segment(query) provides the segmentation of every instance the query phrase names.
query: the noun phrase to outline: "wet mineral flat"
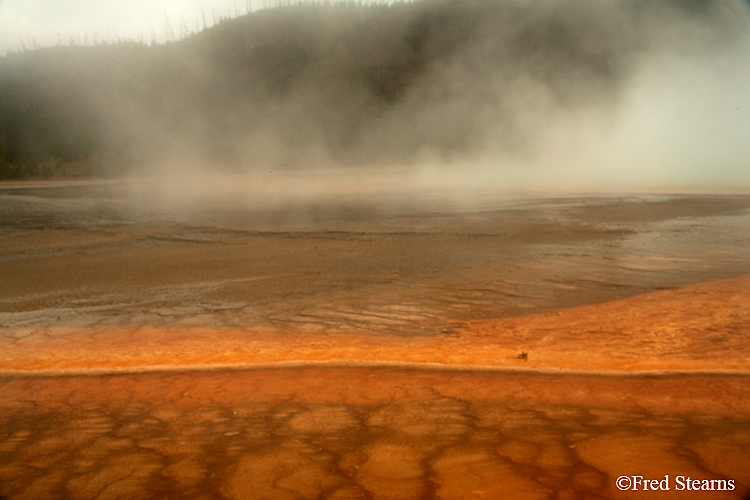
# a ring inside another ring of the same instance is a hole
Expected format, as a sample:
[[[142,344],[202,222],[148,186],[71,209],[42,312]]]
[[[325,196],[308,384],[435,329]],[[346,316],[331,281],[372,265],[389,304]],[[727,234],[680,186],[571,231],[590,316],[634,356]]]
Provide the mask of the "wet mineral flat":
[[[415,204],[341,202],[275,209],[217,204],[207,211],[132,211],[119,184],[21,185],[0,190],[0,496],[8,499],[173,498],[373,499],[546,498],[746,498],[750,493],[750,299],[750,196],[694,196],[504,197],[450,210],[428,198]]]

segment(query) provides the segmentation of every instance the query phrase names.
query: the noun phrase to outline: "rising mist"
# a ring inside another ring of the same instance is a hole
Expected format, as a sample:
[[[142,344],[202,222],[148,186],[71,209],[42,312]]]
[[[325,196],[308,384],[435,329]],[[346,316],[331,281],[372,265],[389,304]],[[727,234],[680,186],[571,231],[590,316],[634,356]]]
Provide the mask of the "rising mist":
[[[307,4],[269,9],[229,20],[179,41],[163,45],[119,44],[90,47],[51,47],[0,58],[0,168],[4,177],[127,176],[163,179],[162,200],[185,198],[185,188],[201,194],[210,185],[225,193],[248,189],[277,200],[292,192],[305,197],[318,188],[321,196],[343,191],[459,189],[525,190],[746,189],[750,188],[750,23],[745,2],[736,1],[640,0],[554,2],[425,0],[408,4],[359,6],[352,4],[316,5]]]

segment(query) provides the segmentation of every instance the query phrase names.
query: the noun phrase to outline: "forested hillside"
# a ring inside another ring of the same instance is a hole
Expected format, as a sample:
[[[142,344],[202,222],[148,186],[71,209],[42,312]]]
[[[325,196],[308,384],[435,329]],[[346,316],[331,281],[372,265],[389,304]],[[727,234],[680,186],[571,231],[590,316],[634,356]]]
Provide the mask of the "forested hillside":
[[[426,160],[449,161],[496,150],[522,155],[534,148],[535,132],[553,114],[573,109],[613,107],[638,58],[662,44],[683,48],[722,42],[742,34],[720,1],[527,2],[492,0],[424,0],[390,5],[330,4],[299,4],[263,10],[232,19],[181,40],[155,46],[133,43],[49,47],[0,57],[0,178],[106,175],[163,168],[265,169],[331,165],[407,164]]]

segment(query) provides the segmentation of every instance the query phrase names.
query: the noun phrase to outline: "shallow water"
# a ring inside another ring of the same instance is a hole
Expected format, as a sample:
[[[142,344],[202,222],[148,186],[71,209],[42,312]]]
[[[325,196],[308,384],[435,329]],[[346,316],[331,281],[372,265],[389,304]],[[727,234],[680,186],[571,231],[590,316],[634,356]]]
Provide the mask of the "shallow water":
[[[620,195],[566,197],[474,194],[471,205],[447,194],[426,192],[410,197],[391,192],[366,193],[360,196],[321,195],[293,204],[219,195],[181,204],[146,205],[143,197],[158,197],[158,193],[134,195],[130,184],[51,185],[0,189],[0,229],[4,243],[0,252],[0,329],[105,325],[120,326],[162,326],[187,325],[355,330],[391,335],[439,335],[450,333],[452,320],[506,317],[600,302],[691,283],[737,276],[750,272],[750,196]]]

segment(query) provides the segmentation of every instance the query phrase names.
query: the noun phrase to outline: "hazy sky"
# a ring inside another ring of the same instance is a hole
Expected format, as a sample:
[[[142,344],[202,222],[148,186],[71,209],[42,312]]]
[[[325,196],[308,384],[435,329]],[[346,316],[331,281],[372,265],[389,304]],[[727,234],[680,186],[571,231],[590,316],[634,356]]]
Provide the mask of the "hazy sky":
[[[155,36],[158,42],[167,37],[170,26],[174,36],[179,36],[183,25],[194,32],[202,25],[204,17],[208,25],[212,24],[215,17],[245,13],[247,6],[246,0],[106,0],[0,0],[0,55],[5,55],[9,49],[18,49],[22,42],[29,47],[35,43],[44,46],[57,44],[58,36],[64,41],[75,39],[82,43],[86,34],[92,42],[95,38],[113,40],[121,37],[149,42]],[[260,9],[274,1],[252,0],[252,9]]]

